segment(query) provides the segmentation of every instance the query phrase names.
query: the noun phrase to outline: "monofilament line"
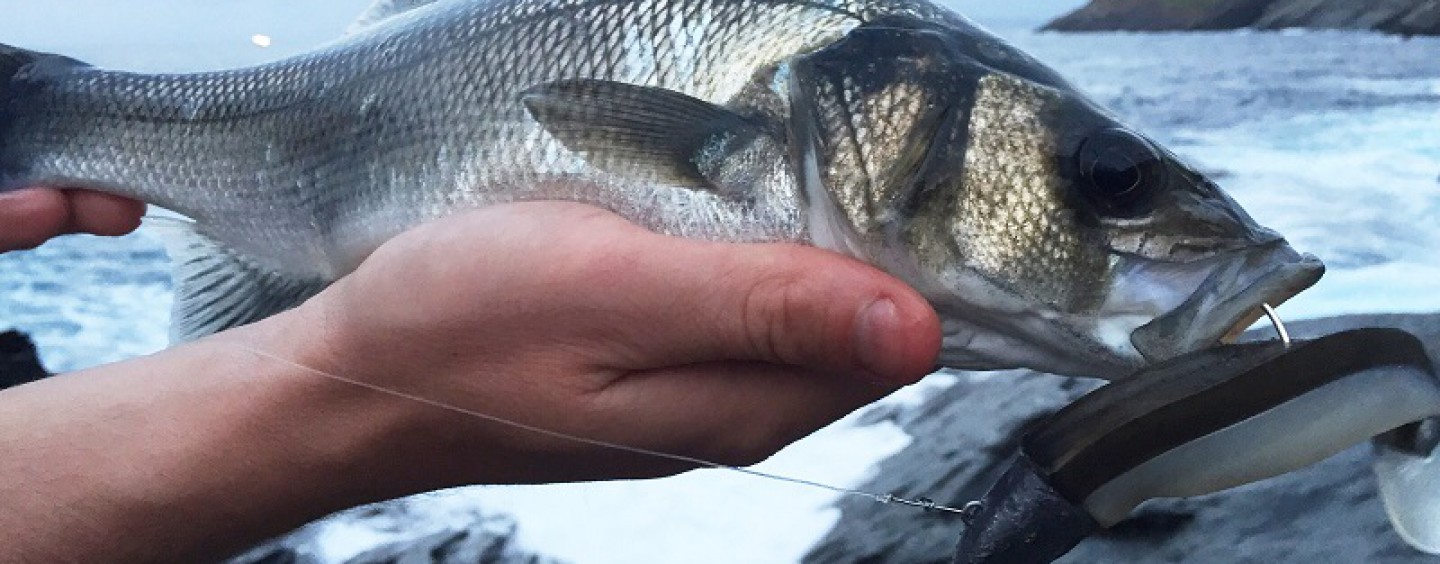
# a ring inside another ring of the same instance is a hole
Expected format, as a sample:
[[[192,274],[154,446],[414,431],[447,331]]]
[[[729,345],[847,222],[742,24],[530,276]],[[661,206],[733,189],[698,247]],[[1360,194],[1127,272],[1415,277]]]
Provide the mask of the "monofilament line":
[[[337,382],[467,416],[547,436],[594,446],[691,464],[701,467],[736,472],[756,477],[820,489],[844,495],[866,498],[884,504],[899,504],[927,510],[936,510],[964,516],[968,511],[938,504],[926,498],[909,499],[889,494],[879,494],[724,464],[688,456],[669,453],[574,435],[552,430],[457,406],[441,401],[423,397],[348,378],[313,368],[279,356],[238,343],[230,343],[253,355],[292,367],[305,373]]]

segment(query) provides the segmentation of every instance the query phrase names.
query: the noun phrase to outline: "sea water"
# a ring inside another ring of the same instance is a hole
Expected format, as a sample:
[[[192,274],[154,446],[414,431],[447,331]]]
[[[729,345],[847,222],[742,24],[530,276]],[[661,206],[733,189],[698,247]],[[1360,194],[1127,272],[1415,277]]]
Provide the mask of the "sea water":
[[[1297,248],[1323,257],[1331,269],[1321,284],[1280,308],[1288,319],[1371,312],[1440,312],[1440,61],[1440,41],[1343,32],[1065,35],[1032,33],[1029,25],[993,24],[997,32],[1055,67],[1104,105],[1213,176],[1262,223],[1286,234]],[[463,489],[432,495],[411,505],[416,520],[400,527],[344,516],[321,527],[315,548],[326,560],[339,561],[382,542],[463,526],[479,512],[512,514],[519,522],[520,540],[532,550],[582,563],[707,562],[794,562],[834,524],[833,495],[707,470],[657,481],[561,486]],[[316,3],[275,0],[205,3],[164,0],[100,3],[85,0],[57,0],[0,18],[0,41],[67,54],[108,66],[140,70],[194,70],[250,64],[302,50],[336,36],[364,0]],[[50,369],[68,371],[152,352],[164,347],[171,289],[168,262],[159,243],[145,231],[124,238],[66,237],[31,252],[0,255],[0,329],[14,327],[33,334]],[[760,468],[845,486],[863,483],[874,463],[906,446],[911,439],[890,425],[860,427],[845,420],[788,449]],[[946,385],[953,377],[939,376],[895,401],[915,401],[929,387]],[[269,49],[256,46],[255,33],[273,38]],[[149,17],[160,10],[172,18]]]

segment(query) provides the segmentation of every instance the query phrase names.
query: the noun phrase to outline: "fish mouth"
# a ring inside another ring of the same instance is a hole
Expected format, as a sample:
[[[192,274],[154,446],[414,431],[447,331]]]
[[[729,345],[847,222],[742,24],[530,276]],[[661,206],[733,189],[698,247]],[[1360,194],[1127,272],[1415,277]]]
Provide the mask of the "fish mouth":
[[[1323,263],[1314,255],[1297,253],[1281,240],[1261,249],[1243,251],[1241,256],[1230,259],[1211,273],[1188,299],[1175,309],[1134,330],[1131,335],[1131,343],[1148,363],[1157,363],[1198,350],[1233,341],[1264,314],[1263,305],[1277,306],[1318,282],[1325,270]]]

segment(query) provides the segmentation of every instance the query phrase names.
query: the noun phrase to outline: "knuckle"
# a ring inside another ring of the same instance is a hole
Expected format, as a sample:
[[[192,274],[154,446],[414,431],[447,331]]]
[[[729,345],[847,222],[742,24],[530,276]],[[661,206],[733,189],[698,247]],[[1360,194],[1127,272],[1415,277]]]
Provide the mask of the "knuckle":
[[[786,271],[767,275],[759,279],[745,292],[741,310],[743,331],[749,347],[759,356],[789,364],[800,364],[808,355],[806,334],[811,330],[817,312],[811,302],[811,288],[802,272]]]

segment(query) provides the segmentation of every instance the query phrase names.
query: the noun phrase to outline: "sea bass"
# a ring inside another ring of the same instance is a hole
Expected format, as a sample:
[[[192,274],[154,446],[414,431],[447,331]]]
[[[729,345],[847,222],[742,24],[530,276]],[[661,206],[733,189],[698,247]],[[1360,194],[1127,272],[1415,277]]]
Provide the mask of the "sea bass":
[[[921,0],[410,0],[384,3],[350,36],[311,53],[257,67],[206,73],[147,75],[98,69],[61,56],[0,47],[0,190],[32,185],[85,187],[144,200],[191,217],[194,227],[171,251],[178,266],[174,337],[189,340],[291,308],[351,271],[385,240],[421,222],[470,208],[512,201],[571,200],[602,206],[659,233],[724,241],[805,243],[858,257],[906,281],[928,298],[944,321],[943,365],[965,369],[1031,368],[1068,375],[1119,378],[1145,366],[1210,346],[1256,319],[1261,302],[1277,304],[1318,281],[1324,267],[1257,223],[1210,180],[1091,102],[1055,72],[955,13]]]

